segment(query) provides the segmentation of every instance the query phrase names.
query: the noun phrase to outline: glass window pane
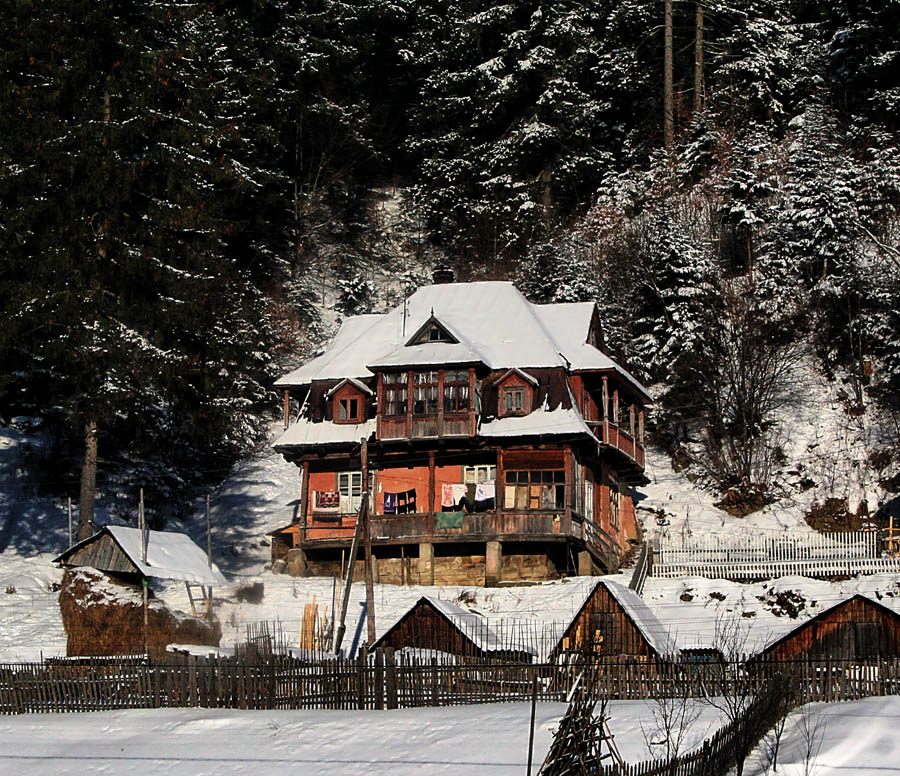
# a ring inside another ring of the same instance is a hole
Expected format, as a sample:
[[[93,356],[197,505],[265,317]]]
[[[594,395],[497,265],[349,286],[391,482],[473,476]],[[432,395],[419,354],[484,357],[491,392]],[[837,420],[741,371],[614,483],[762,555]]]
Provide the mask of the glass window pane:
[[[555,507],[559,509],[565,509],[565,485],[555,485]]]
[[[565,472],[562,470],[558,470],[554,472],[554,481],[559,483],[560,482],[565,483]]]
[[[504,508],[510,509],[514,509],[516,505],[515,502],[516,490],[515,486],[509,486],[509,485],[505,487],[504,496]]]

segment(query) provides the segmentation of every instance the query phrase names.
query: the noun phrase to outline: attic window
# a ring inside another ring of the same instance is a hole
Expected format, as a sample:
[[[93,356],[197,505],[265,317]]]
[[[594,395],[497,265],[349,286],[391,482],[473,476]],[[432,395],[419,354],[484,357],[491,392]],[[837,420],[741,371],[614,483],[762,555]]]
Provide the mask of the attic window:
[[[338,414],[338,420],[345,422],[359,422],[359,402],[357,398],[343,398],[339,399]]]
[[[459,341],[449,333],[446,328],[439,323],[436,319],[432,317],[416,332],[407,344],[410,345],[417,345],[438,342],[449,343],[453,344]]]

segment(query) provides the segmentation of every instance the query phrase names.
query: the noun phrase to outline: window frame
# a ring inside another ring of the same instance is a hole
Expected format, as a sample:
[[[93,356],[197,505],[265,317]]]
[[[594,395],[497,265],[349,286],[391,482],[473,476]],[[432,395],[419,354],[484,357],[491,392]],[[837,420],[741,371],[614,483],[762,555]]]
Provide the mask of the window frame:
[[[444,415],[466,415],[471,411],[470,377],[469,369],[448,369],[443,371],[443,389],[441,399]]]
[[[517,469],[504,471],[503,509],[513,511],[533,511],[556,512],[565,510],[565,499],[566,481],[564,468],[557,469]]]
[[[439,394],[440,370],[423,370],[412,372],[412,397],[411,408],[414,417],[438,417],[441,399]],[[421,410],[417,409],[417,403],[423,402]],[[419,380],[420,376],[425,379]]]

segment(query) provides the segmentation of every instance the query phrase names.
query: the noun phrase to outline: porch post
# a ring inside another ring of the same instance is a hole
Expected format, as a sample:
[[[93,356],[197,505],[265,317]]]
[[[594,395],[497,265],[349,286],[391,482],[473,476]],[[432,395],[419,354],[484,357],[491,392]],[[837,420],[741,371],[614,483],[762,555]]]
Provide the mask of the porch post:
[[[605,420],[608,418],[609,401],[608,378],[603,375],[602,382],[602,419]]]
[[[301,541],[306,539],[306,530],[308,519],[308,513],[310,497],[309,488],[309,461],[305,460],[302,463],[301,478],[300,531],[298,537]]]
[[[630,435],[635,439],[635,405],[631,404],[629,407],[629,413]]]
[[[434,451],[429,451],[428,456],[429,477],[428,480],[428,501],[427,512],[432,514],[436,512],[435,505],[435,456]]]
[[[645,416],[645,410],[641,408],[638,414],[638,440],[640,444],[644,444]]]

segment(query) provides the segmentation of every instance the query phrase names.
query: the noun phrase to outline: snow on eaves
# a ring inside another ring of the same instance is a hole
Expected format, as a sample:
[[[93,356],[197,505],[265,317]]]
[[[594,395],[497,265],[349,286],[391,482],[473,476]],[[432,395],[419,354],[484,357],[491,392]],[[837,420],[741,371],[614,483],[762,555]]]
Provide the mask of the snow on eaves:
[[[362,438],[368,438],[376,431],[376,423],[374,419],[357,424],[322,422],[313,422],[307,419],[301,418],[293,423],[274,444],[274,448],[315,445],[358,443]]]
[[[497,418],[488,422],[483,422],[478,431],[480,437],[502,437],[511,436],[584,434],[595,437],[576,408],[567,409],[559,408],[549,411],[546,400],[543,405],[527,415]]]
[[[193,542],[186,533],[147,530],[147,561],[142,561],[142,532],[137,528],[107,525],[100,532],[108,532],[133,564],[145,577],[183,581],[209,585],[224,585],[228,583],[215,564],[210,565],[205,552]],[[55,560],[63,562],[77,548],[91,542],[97,534],[75,545]]]
[[[482,363],[484,359],[464,343],[431,342],[415,345],[401,346],[367,366],[376,369],[395,367],[409,367],[448,364],[473,364]]]
[[[340,388],[349,383],[355,387],[364,394],[369,396],[373,395],[373,391],[366,385],[360,381],[354,378],[345,378],[326,393],[326,398],[331,398]]]

